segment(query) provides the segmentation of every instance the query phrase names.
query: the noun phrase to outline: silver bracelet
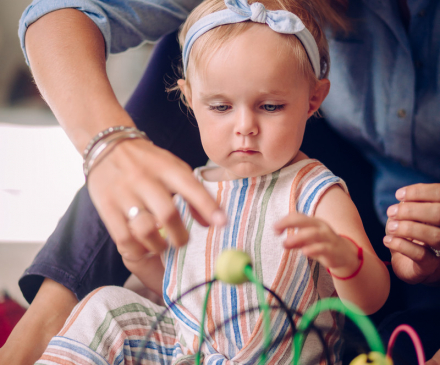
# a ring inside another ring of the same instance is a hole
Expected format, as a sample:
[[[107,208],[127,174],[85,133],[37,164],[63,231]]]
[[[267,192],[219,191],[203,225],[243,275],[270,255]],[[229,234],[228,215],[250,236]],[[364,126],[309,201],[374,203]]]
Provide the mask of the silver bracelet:
[[[121,131],[137,131],[138,129],[134,127],[120,126],[116,126],[108,128],[107,129],[98,133],[88,144],[84,151],[82,156],[84,161],[85,160],[92,149],[100,140],[106,137],[111,134]]]
[[[83,172],[87,181],[89,175],[93,166],[97,160],[100,155],[109,147],[115,143],[120,142],[127,139],[136,139],[140,138],[151,142],[144,132],[132,127],[125,127],[114,127],[110,128],[105,131],[101,132],[91,141],[86,149],[83,154],[84,158],[83,163]]]

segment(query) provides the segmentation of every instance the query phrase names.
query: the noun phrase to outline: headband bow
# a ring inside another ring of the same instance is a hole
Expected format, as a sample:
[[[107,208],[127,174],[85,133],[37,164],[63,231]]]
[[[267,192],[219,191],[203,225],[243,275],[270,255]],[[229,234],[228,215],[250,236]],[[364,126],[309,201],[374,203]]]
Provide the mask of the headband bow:
[[[284,10],[271,11],[266,9],[263,4],[256,2],[250,5],[244,0],[225,0],[227,9],[212,13],[198,20],[188,31],[183,48],[183,57],[184,74],[186,75],[190,52],[194,43],[201,35],[218,26],[242,22],[250,20],[254,22],[266,24],[273,30],[278,33],[287,34],[294,34],[300,41],[303,45],[305,49],[317,78],[320,78],[320,62],[319,51],[315,39],[304,25],[299,17],[292,13]]]

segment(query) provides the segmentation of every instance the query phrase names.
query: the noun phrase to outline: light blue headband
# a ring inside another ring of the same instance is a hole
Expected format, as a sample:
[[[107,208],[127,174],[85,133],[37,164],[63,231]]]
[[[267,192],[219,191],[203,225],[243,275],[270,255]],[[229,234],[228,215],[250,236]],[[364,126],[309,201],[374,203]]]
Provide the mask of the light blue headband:
[[[315,39],[302,22],[299,17],[292,13],[284,10],[271,11],[266,9],[263,4],[256,2],[250,5],[248,4],[247,0],[225,0],[227,9],[212,13],[198,20],[188,31],[183,48],[183,58],[184,74],[186,77],[190,51],[195,41],[202,35],[217,26],[242,22],[250,20],[259,23],[266,23],[270,28],[276,32],[286,34],[294,34],[301,42],[305,49],[317,78],[320,78],[320,60],[319,51]]]

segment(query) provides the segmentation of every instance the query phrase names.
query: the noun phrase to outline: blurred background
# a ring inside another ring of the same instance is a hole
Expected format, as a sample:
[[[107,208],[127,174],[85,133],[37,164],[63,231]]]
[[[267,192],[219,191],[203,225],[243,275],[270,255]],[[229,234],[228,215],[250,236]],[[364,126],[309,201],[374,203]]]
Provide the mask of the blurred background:
[[[74,195],[84,182],[82,171],[82,159],[59,126],[56,120],[40,96],[33,82],[30,71],[24,60],[17,35],[19,20],[23,11],[29,4],[31,0],[16,0],[0,2],[0,304],[5,292],[21,305],[28,307],[18,287],[18,279],[54,229],[59,219],[63,215]],[[109,77],[120,102],[124,105],[134,89],[146,66],[152,45],[143,45],[124,53],[111,56],[108,61],[108,68]]]

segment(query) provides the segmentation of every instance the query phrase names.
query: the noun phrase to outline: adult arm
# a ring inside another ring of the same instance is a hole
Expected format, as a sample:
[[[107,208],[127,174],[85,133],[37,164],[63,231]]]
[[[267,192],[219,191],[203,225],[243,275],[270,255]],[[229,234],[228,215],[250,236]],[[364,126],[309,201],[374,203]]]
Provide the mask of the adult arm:
[[[0,365],[8,365],[12,364],[21,365],[32,364],[36,362],[45,349],[51,338],[57,334],[61,329],[74,306],[79,302],[73,293],[62,285],[55,282],[50,279],[45,279],[39,291],[32,304],[23,317],[14,329],[4,346],[0,350]]]
[[[69,303],[69,298],[81,298],[98,286],[113,284],[122,285],[128,275],[114,244],[96,210],[85,187],[83,187],[76,196],[69,209],[44,247],[20,281],[20,286],[27,300],[32,303],[27,316],[22,319],[12,338],[16,339],[23,335],[23,329],[26,328],[29,352],[23,352],[22,364],[33,363],[34,358],[39,356],[47,344],[49,338],[58,332],[59,328],[55,326],[51,327],[40,326],[40,322],[32,319],[37,318],[43,322],[63,324],[72,307]],[[194,132],[188,128],[189,123],[182,123],[180,128],[171,127],[174,134],[180,134],[180,138],[174,135],[170,138],[167,128],[158,128],[156,123],[161,121],[160,117],[169,117],[165,123],[169,128],[174,121],[169,107],[165,111],[153,113],[145,107],[152,103],[147,102],[146,91],[145,84],[137,88],[135,97],[145,101],[136,105],[136,100],[130,102],[128,107],[129,113],[137,119],[143,114],[153,117],[152,127],[147,131],[158,144],[171,150],[189,162],[198,165],[203,162],[205,156],[200,154],[200,149],[185,146],[185,141],[194,146],[197,139]],[[88,18],[83,16],[81,21],[86,22],[79,26],[79,37],[90,26],[96,37],[87,39],[90,49],[81,56],[86,57],[92,56],[94,51],[99,52],[98,59],[103,59],[100,44],[102,37]],[[80,93],[68,89],[75,89],[75,77],[69,75],[73,82],[68,82],[68,72],[63,74],[61,65],[59,74],[61,87],[56,92],[63,93],[62,85],[70,92],[69,103],[80,101],[86,108],[88,100],[79,94],[91,91],[84,87]],[[62,284],[53,288],[53,296],[61,301],[46,301],[42,307],[37,298],[46,296],[45,286],[40,286],[42,282],[46,283],[45,277]],[[57,14],[66,13],[67,17],[62,19],[64,28],[70,24],[72,28],[78,27],[75,18],[84,14],[71,9],[61,10]],[[11,339],[2,350],[2,355],[13,354],[21,351],[21,343]],[[31,49],[30,58],[34,73],[39,71],[38,57],[44,58],[44,52],[35,58]],[[56,16],[56,11],[39,20],[31,26],[28,35],[32,35],[37,26],[50,16]],[[43,63],[43,71],[49,73],[48,78],[57,88],[55,77]],[[68,112],[77,113],[73,108],[67,112],[62,108],[70,105],[62,105],[58,113],[62,117]],[[53,91],[45,78],[41,84],[48,89],[49,99]],[[96,80],[93,84],[96,93],[96,85],[109,87],[105,79],[101,83]],[[110,91],[104,91],[104,96],[96,95],[111,100],[113,96]],[[45,31],[50,35],[44,39],[49,41],[51,33],[57,31],[56,27]],[[58,304],[67,311],[56,316]],[[103,72],[100,63],[92,63],[98,72]],[[69,66],[68,59],[64,65],[66,69],[76,66],[74,61]],[[49,53],[51,44],[56,48],[56,43],[49,43],[44,46]],[[56,107],[58,98],[62,99],[62,95],[56,95],[53,99]],[[161,90],[163,90],[163,75],[160,74]],[[72,44],[67,43],[63,46],[71,50]],[[76,115],[83,116],[82,107]],[[26,43],[32,49],[32,40]],[[123,109],[120,115],[127,115]],[[85,66],[83,72],[89,72]],[[159,106],[155,98],[154,105]],[[66,56],[75,57],[74,53]],[[108,105],[103,105],[104,112]],[[105,72],[100,75],[106,78]],[[91,36],[84,33],[85,38]],[[57,67],[53,71],[57,75]],[[51,26],[57,25],[56,20]],[[91,106],[90,111],[96,111]],[[62,51],[58,56],[63,57]],[[142,129],[149,129],[142,125]]]
[[[440,250],[440,184],[416,184],[399,189],[396,193],[396,198],[401,202],[388,208],[387,213],[389,217],[386,228],[387,234],[384,238],[384,244],[391,250],[393,271],[403,280],[412,284],[422,283],[430,285],[440,285],[440,257],[437,257],[432,249]]]
[[[178,246],[185,244],[188,237],[170,196],[179,191],[199,213],[201,224],[213,223],[219,215],[217,205],[192,175],[190,167],[168,152],[142,140],[120,142],[92,171],[88,184],[90,195],[104,223],[125,259],[136,260],[148,251],[161,251],[166,244],[156,231],[156,221],[165,227],[172,243]],[[61,9],[45,15],[29,27],[26,36],[26,49],[33,74],[42,94],[78,151],[82,151],[90,139],[100,131],[115,125],[135,126],[133,121],[117,101],[106,76],[105,63],[104,40],[99,29],[91,19],[81,12],[73,9]],[[148,211],[138,217],[129,228],[126,215],[132,205],[143,207]]]

